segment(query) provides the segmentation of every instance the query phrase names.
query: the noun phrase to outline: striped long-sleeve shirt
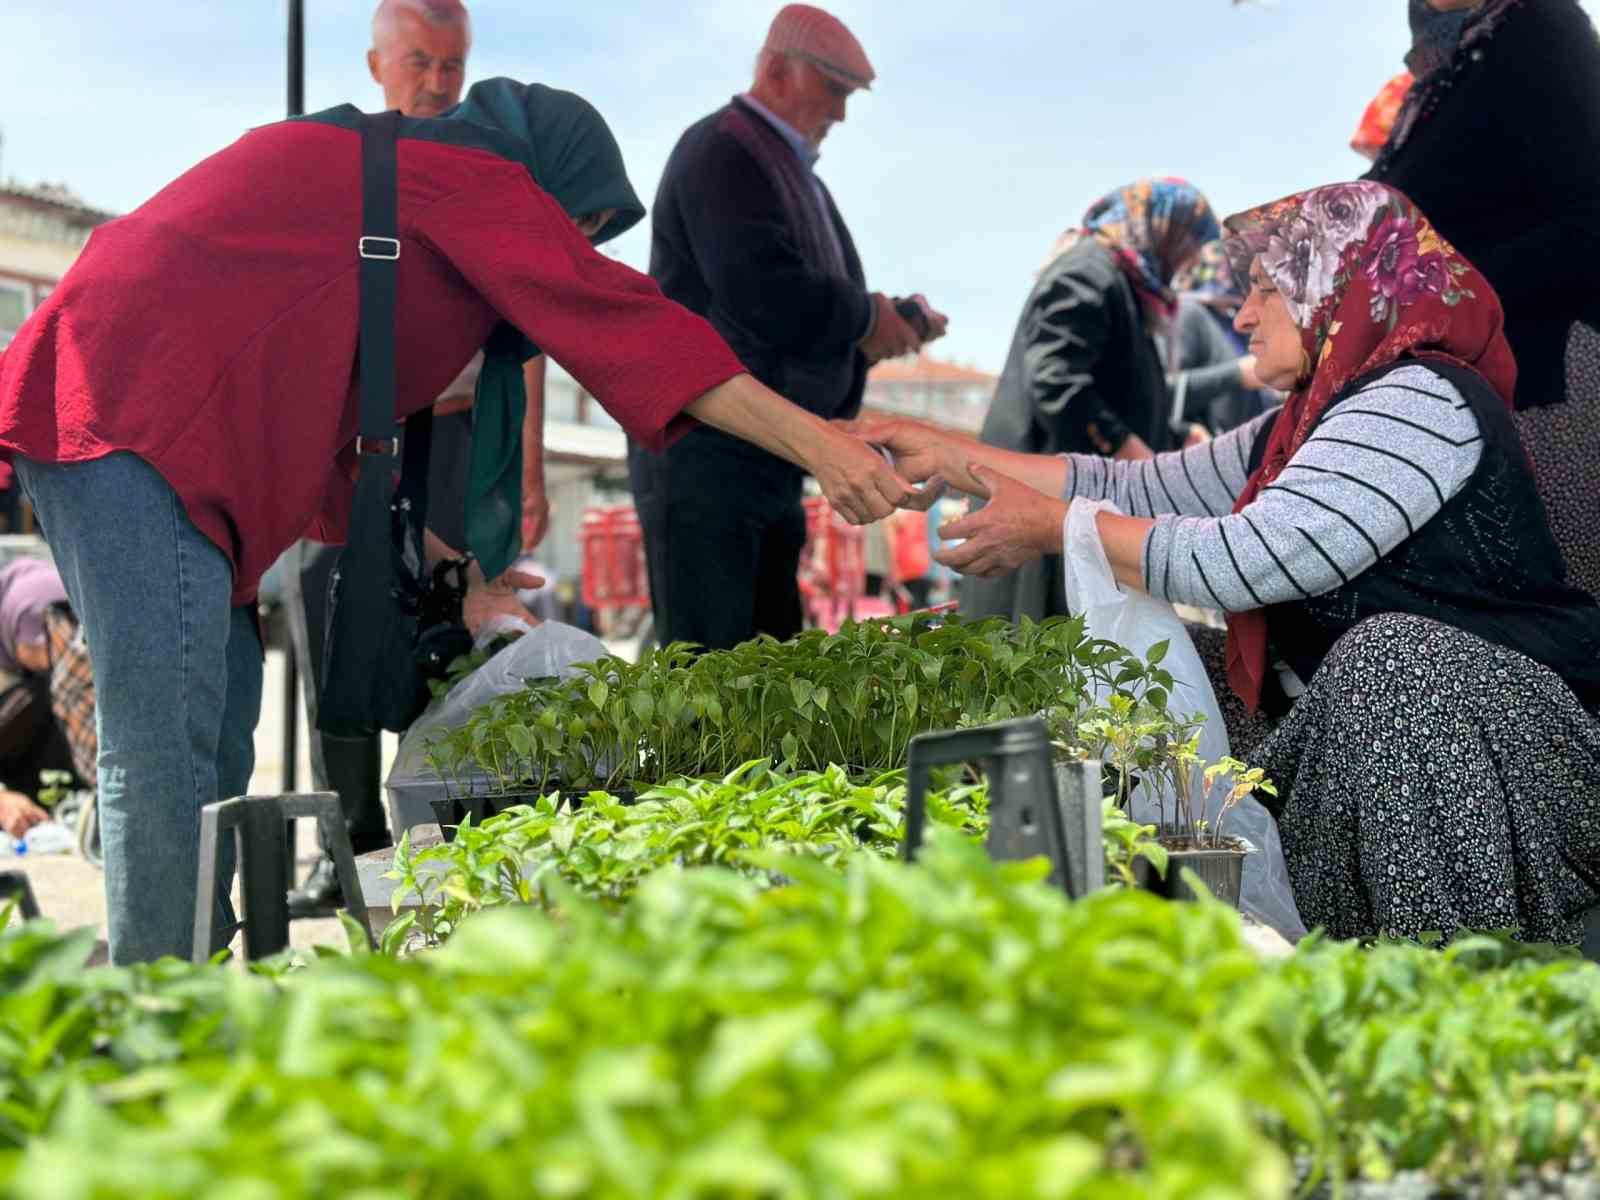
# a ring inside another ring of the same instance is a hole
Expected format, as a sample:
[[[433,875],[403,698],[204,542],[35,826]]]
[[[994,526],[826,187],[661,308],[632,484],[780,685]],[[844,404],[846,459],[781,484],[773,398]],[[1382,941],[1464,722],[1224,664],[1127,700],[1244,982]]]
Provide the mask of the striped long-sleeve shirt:
[[[1251,449],[1277,409],[1209,443],[1142,461],[1115,461],[1084,455],[1071,455],[1067,496],[1112,500],[1126,514],[1156,519],[1144,545],[1144,576],[1149,593],[1177,602],[1237,612],[1332,592],[1376,563],[1425,524],[1466,484],[1480,462],[1483,438],[1475,415],[1452,384],[1422,365],[1397,369],[1332,408],[1272,485],[1236,515],[1232,510],[1246,483]]]

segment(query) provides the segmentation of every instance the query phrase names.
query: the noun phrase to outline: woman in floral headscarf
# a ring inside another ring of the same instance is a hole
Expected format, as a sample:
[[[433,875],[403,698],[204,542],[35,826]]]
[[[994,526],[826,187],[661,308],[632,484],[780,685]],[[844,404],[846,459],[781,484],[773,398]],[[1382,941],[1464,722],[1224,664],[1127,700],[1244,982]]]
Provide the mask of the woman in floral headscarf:
[[[1157,350],[1177,309],[1172,277],[1221,231],[1206,198],[1186,180],[1143,180],[1106,194],[1091,207],[1080,224],[1058,237],[1025,303],[981,436],[991,446],[1028,453],[1091,453],[1137,459],[1180,443],[1189,429],[1174,433],[1162,359]],[[967,580],[961,595],[962,610],[981,615],[1039,618],[1062,610],[1063,587],[1059,556],[1053,556],[1005,580]]]
[[[1233,429],[1258,416],[1282,397],[1262,387],[1254,372],[1254,360],[1248,349],[1248,339],[1233,328],[1233,321],[1245,299],[1247,288],[1235,280],[1220,241],[1207,242],[1188,269],[1175,280],[1179,303],[1173,340],[1175,351],[1168,363],[1168,382],[1173,411],[1182,412],[1185,420],[1202,424],[1214,434]]]
[[[908,421],[864,422],[855,432],[890,447],[910,479],[942,476],[991,496],[987,509],[942,531],[967,540],[940,560],[977,575],[1001,572],[1060,544],[1065,498],[1110,499],[1131,516],[1101,515],[1101,539],[1120,581],[1169,600],[1220,608],[1228,614],[1227,681],[1238,700],[1276,723],[1255,757],[1281,787],[1276,814],[1301,916],[1341,937],[1514,927],[1526,938],[1575,942],[1600,895],[1600,692],[1600,606],[1569,583],[1509,412],[1516,374],[1495,292],[1398,191],[1363,182],[1316,189],[1227,220],[1229,258],[1253,287],[1238,317],[1265,381],[1292,393],[1284,406],[1209,444],[1138,463],[978,452]]]

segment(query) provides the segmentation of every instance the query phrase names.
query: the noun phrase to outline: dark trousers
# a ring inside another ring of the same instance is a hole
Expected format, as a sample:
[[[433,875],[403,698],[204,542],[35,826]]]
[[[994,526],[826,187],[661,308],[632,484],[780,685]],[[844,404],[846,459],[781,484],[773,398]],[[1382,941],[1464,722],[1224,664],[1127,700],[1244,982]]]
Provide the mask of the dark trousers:
[[[26,675],[0,693],[0,785],[36,800],[41,787],[40,772],[47,770],[59,770],[75,774],[69,745],[52,712],[48,672]]]
[[[797,578],[799,561],[806,539],[801,472],[779,460],[709,441],[709,434],[698,430],[660,456],[630,445],[630,480],[642,528],[658,643],[688,641],[709,649],[725,649],[764,633],[782,639],[794,636],[804,624]]]
[[[381,745],[379,736],[348,738],[326,736],[317,729],[318,698],[327,625],[327,580],[343,548],[303,540],[290,550],[284,563],[284,604],[303,689],[307,718],[314,789],[339,794],[354,852],[360,854],[389,845],[391,838],[380,795]]]

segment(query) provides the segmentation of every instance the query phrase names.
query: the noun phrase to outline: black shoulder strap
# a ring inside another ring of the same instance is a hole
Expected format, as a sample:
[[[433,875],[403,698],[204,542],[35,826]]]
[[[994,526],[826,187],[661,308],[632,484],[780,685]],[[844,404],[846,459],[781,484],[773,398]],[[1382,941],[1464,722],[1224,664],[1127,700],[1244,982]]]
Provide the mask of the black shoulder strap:
[[[397,142],[401,115],[396,111],[361,116],[363,199],[363,231],[357,246],[360,273],[358,367],[360,402],[357,447],[358,478],[345,558],[370,562],[375,576],[388,588],[396,530],[389,521],[394,495],[394,472],[398,455],[395,347],[396,343],[398,275],[402,246],[398,236]],[[426,509],[428,456],[433,414],[426,408],[407,421],[401,489],[402,524],[411,524],[418,540]]]
[[[399,111],[364,117],[362,132],[363,162],[363,233],[356,248],[360,259],[359,370],[361,397],[358,454],[362,459],[374,455],[394,456],[396,372],[394,359],[397,305],[397,272],[402,247],[398,238],[397,151]]]

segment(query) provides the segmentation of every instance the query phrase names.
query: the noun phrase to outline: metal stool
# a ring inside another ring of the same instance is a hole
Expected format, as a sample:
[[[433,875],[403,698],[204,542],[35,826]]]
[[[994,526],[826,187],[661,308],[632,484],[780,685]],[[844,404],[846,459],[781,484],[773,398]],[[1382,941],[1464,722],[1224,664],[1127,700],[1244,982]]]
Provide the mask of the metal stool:
[[[240,920],[225,933],[228,940],[239,928],[244,930],[244,959],[259,959],[280,952],[289,946],[287,894],[290,886],[291,858],[285,832],[289,820],[312,816],[318,821],[323,843],[333,857],[346,908],[360,922],[370,946],[375,946],[340,802],[335,792],[313,793],[240,797],[207,805],[202,811],[193,952],[194,962],[206,962],[212,954],[218,881],[218,859],[221,835],[231,831],[235,838],[241,894]]]
[[[1056,764],[1046,724],[1035,716],[965,730],[918,735],[910,741],[904,858],[914,860],[924,838],[927,793],[933,766],[978,762],[984,766],[990,785],[990,826],[987,841],[989,853],[995,860],[1015,860],[1043,856],[1053,864],[1050,882],[1075,899],[1104,884],[1104,854],[1101,837],[1101,777],[1098,763]]]
[[[21,870],[7,870],[0,873],[0,907],[4,907],[6,902],[16,898],[18,911],[24,920],[36,920],[41,916],[27,873]]]

